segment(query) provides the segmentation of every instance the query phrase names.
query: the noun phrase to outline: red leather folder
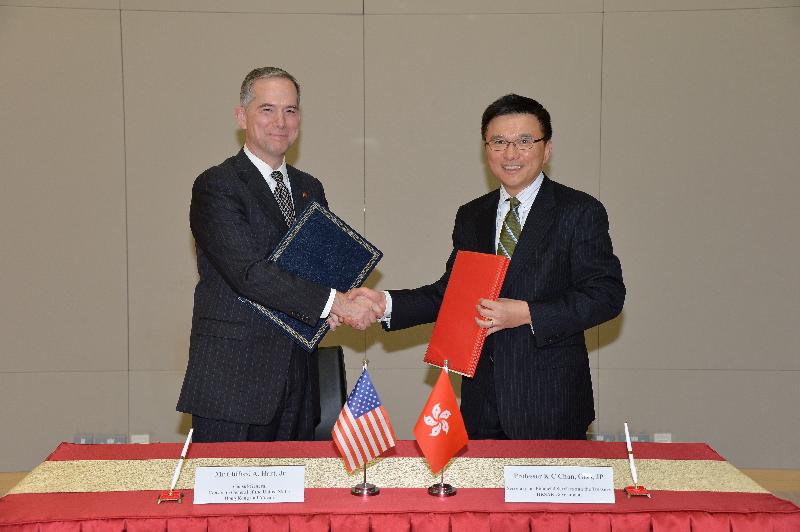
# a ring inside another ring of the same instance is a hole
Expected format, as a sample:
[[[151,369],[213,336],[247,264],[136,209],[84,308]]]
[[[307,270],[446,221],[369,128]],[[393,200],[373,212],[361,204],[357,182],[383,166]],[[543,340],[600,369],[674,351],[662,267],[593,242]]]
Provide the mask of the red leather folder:
[[[446,359],[449,370],[469,377],[473,377],[486,336],[486,329],[480,329],[473,319],[478,316],[476,306],[480,298],[497,299],[510,261],[505,256],[463,251],[458,251],[424,360],[426,363],[443,368]]]

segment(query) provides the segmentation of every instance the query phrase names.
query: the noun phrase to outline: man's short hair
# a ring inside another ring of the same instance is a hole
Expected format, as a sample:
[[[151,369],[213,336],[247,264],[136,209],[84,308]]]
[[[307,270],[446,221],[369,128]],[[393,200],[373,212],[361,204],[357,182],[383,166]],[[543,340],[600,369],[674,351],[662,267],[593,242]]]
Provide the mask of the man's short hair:
[[[482,115],[481,130],[481,135],[484,141],[489,122],[499,116],[511,114],[530,114],[535,116],[538,120],[541,126],[545,141],[550,140],[552,136],[552,130],[550,116],[548,112],[540,103],[533,99],[515,94],[508,94],[496,100],[487,107]]]
[[[283,69],[276,67],[260,67],[249,72],[242,82],[240,93],[240,106],[245,107],[253,100],[254,96],[252,92],[252,86],[257,80],[271,78],[282,78],[290,80],[294,85],[296,89],[299,105],[300,91],[300,87],[298,82],[293,76]]]

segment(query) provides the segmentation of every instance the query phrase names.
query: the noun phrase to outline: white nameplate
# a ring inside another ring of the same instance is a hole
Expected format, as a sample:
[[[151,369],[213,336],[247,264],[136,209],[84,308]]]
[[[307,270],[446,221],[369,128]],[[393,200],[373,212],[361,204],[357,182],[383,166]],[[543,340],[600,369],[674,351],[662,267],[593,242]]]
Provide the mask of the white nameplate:
[[[505,484],[505,502],[579,503],[615,503],[615,495],[613,487],[613,469],[609,467],[547,466],[504,466]]]
[[[263,503],[304,502],[304,466],[265,466],[261,467],[198,467],[195,472],[194,504],[223,503]]]

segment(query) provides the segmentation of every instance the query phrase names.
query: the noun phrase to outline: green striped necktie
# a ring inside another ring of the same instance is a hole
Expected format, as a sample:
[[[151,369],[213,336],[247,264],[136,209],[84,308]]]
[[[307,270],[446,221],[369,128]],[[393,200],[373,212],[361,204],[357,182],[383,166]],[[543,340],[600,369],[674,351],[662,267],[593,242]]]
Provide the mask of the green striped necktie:
[[[510,208],[505,218],[501,229],[499,241],[497,248],[496,254],[505,256],[510,259],[513,254],[521,232],[521,226],[518,208],[521,202],[515,197],[511,197],[508,201],[510,201]]]

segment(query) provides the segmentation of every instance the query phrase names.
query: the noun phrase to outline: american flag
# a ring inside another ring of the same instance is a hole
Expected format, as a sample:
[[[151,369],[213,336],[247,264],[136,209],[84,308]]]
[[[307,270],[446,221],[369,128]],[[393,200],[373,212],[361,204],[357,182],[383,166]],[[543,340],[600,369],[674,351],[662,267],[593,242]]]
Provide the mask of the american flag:
[[[332,437],[345,463],[347,470],[351,472],[395,446],[396,438],[391,424],[368,374],[365,368],[347,399],[332,431]]]

